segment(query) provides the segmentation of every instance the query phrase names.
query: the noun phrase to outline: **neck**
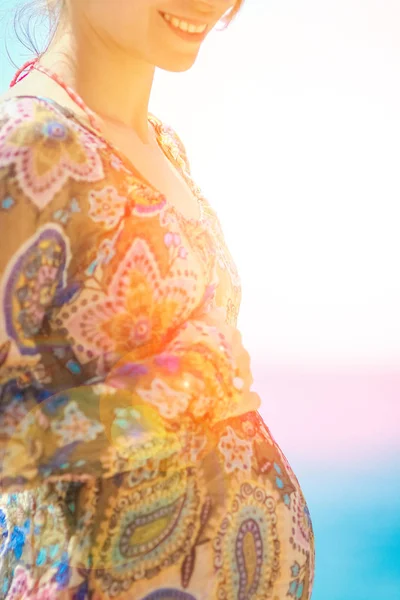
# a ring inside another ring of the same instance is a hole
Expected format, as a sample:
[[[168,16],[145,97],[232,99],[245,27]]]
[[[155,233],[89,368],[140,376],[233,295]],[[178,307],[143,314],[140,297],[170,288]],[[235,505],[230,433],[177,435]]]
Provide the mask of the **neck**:
[[[131,57],[115,52],[111,53],[95,41],[81,40],[66,34],[60,40],[56,40],[40,58],[40,64],[56,73],[73,89],[79,94],[87,106],[97,114],[107,126],[116,126],[121,129],[125,128],[135,132],[143,143],[149,143],[149,130],[148,117],[150,96],[154,77],[155,67],[137,57]]]

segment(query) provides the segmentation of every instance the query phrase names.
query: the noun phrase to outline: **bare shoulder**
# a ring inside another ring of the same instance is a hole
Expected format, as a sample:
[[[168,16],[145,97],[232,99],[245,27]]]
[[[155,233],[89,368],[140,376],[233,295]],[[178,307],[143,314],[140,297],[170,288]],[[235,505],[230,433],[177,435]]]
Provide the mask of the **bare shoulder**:
[[[0,103],[14,97],[23,96],[28,96],[48,98],[63,106],[73,109],[73,104],[63,89],[51,79],[39,72],[31,72],[27,77],[20,81],[15,85],[7,90],[2,94],[0,94]]]
[[[30,73],[29,76],[20,81],[12,87],[7,89],[4,93],[0,94],[0,102],[17,96],[30,95],[36,95],[38,87],[37,85],[38,81],[35,73]]]
[[[25,85],[24,86],[24,82],[21,82],[11,88],[10,88],[0,95],[0,104],[6,101],[19,96],[33,96],[37,95],[33,90]]]
[[[13,97],[17,96],[12,87],[11,89],[2,94],[0,94],[0,103],[9,99]]]
[[[26,91],[16,86],[8,90],[4,93],[0,94],[0,111],[3,116],[8,113],[8,109],[15,104],[11,101],[14,99],[17,104],[20,97],[32,97],[33,102],[38,95],[33,93],[32,91]]]

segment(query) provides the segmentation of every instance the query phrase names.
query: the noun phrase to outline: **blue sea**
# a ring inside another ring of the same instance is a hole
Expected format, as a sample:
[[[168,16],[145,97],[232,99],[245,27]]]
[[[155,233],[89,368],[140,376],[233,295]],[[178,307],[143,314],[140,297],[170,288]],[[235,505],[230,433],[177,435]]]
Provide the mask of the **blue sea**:
[[[312,600],[400,600],[400,460],[391,459],[374,465],[370,470],[364,468],[362,473],[327,469],[326,471],[295,467],[311,513],[316,545],[316,568]]]

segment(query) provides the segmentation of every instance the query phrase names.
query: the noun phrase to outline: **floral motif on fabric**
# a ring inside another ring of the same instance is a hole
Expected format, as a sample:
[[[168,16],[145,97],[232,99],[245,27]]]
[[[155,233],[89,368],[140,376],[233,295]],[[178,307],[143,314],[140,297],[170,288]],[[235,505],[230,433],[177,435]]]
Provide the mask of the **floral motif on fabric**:
[[[10,403],[0,407],[0,436],[2,435],[9,436],[13,434],[20,423],[22,423],[26,418],[28,414],[28,410],[25,404],[20,402],[19,400],[12,400]]]
[[[23,192],[39,209],[43,209],[63,187],[69,178],[83,182],[95,182],[105,177],[99,149],[103,146],[99,139],[75,122],[66,118],[48,103],[34,102],[28,98],[21,98],[17,103],[4,103],[5,121],[3,128],[0,113],[0,168],[14,164],[19,178],[19,184]]]
[[[76,198],[72,198],[69,203],[65,208],[60,208],[53,212],[53,218],[59,222],[63,225],[67,225],[72,217],[73,217],[74,213],[78,213],[81,212],[81,208]]]
[[[224,465],[227,473],[231,473],[237,471],[249,474],[251,470],[252,454],[252,443],[238,436],[232,428],[228,426],[225,434],[221,436],[218,445],[218,449],[224,457]]]
[[[133,215],[141,217],[152,217],[164,209],[167,203],[165,196],[157,191],[153,188],[137,180],[133,180],[129,179],[130,181],[128,196],[130,208]]]
[[[103,224],[106,230],[111,229],[117,225],[125,212],[126,201],[126,197],[120,196],[115,188],[111,186],[108,186],[99,191],[91,191],[89,194],[89,203],[90,207],[88,213],[94,222]]]
[[[28,570],[18,564],[15,571],[12,583],[7,595],[7,600],[34,600],[55,600],[59,595],[57,582],[53,582],[51,581],[42,585],[38,589],[35,581]]]
[[[143,347],[143,354],[150,344],[156,346],[166,330],[182,312],[182,299],[192,295],[196,280],[189,277],[183,277],[178,274],[163,278],[160,273],[159,266],[154,255],[145,240],[136,237],[125,255],[121,256],[116,269],[106,290],[83,289],[70,307],[64,306],[62,311],[58,314],[55,322],[61,328],[65,329],[73,340],[78,354],[85,361],[101,353],[113,356],[117,359],[129,352]]]
[[[65,409],[63,420],[56,422],[52,422],[51,427],[54,432],[60,437],[62,444],[67,444],[78,441],[87,441],[94,440],[99,433],[103,432],[104,427],[101,423],[88,419],[85,415],[79,408],[77,402],[70,402],[68,406]]]
[[[180,392],[172,388],[161,379],[155,378],[151,383],[151,389],[149,390],[137,388],[137,392],[142,399],[157,407],[162,416],[168,419],[173,419],[186,411],[190,398],[190,394],[184,392]]]
[[[278,493],[281,500],[288,511],[291,508],[292,496],[297,487],[293,482],[291,476],[291,470],[286,469],[287,461],[282,461],[282,452],[272,436],[270,431],[261,418],[256,412],[250,412],[241,416],[236,420],[230,421],[234,429],[240,428],[240,434],[252,444],[252,468],[259,476],[270,480],[274,488]]]

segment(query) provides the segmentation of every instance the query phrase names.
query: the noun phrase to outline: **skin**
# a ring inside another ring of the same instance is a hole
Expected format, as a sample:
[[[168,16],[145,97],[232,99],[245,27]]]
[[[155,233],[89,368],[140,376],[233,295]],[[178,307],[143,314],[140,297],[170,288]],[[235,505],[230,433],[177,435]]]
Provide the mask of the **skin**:
[[[187,71],[195,62],[202,42],[186,41],[177,36],[168,26],[160,15],[160,11],[202,24],[206,22],[209,26],[208,33],[235,4],[235,0],[66,0],[59,27],[50,46],[40,59],[40,63],[60,75],[107,124],[127,129],[130,133],[134,132],[144,145],[149,143],[149,127],[147,118],[152,87],[156,67],[173,72]],[[37,72],[36,76],[43,79],[44,75]]]

